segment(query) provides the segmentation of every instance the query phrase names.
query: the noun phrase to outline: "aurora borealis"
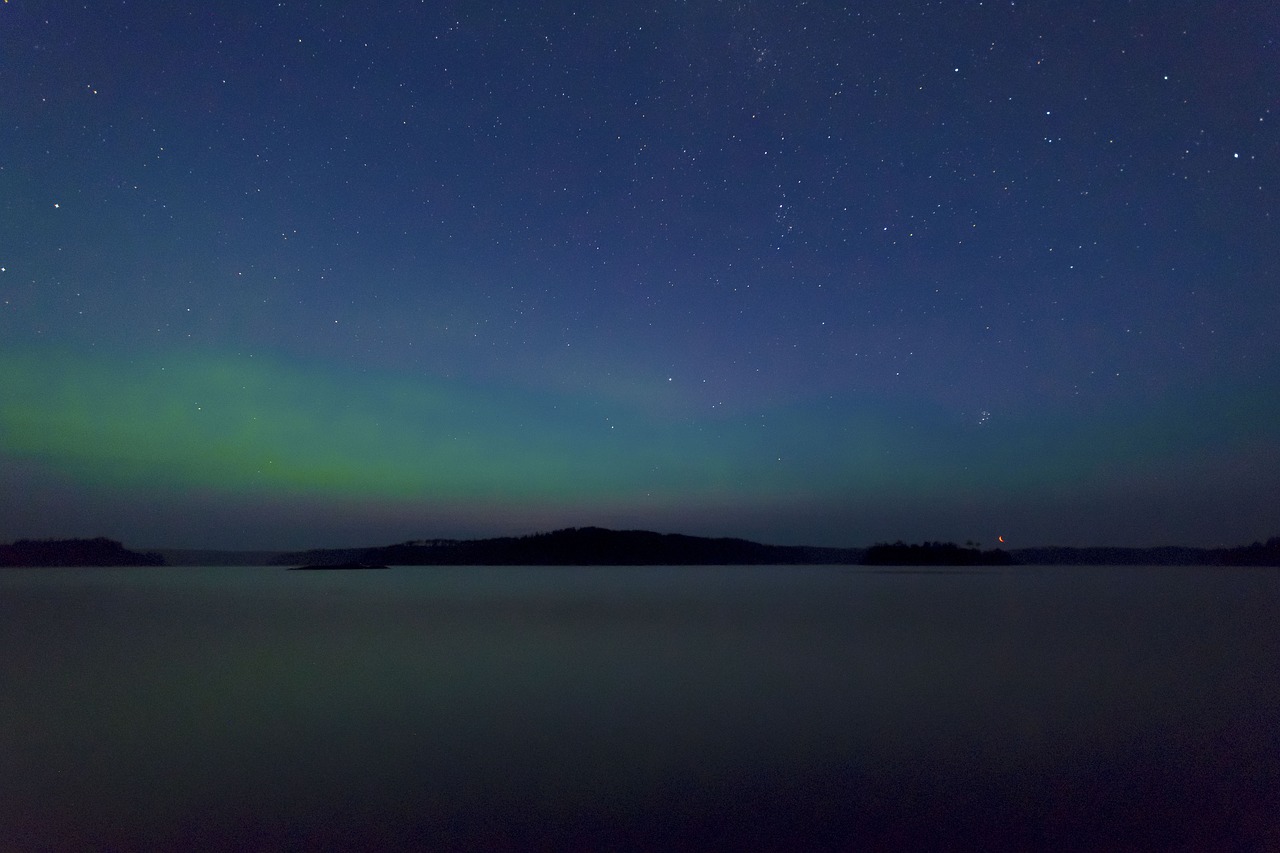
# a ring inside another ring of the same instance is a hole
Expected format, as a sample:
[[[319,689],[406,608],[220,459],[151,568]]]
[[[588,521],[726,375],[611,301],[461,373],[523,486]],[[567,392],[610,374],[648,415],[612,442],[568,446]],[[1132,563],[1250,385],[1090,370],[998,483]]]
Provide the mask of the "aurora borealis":
[[[1274,329],[1280,297],[1277,191],[1280,15],[1268,4],[889,4],[673,2],[642,8],[543,3],[511,8],[394,2],[358,12],[327,3],[84,4],[69,8],[11,0],[0,14],[0,537],[110,535],[138,547],[309,547],[521,532],[593,524],[837,546],[900,538],[1040,544],[1236,544],[1280,533],[1280,354]]]

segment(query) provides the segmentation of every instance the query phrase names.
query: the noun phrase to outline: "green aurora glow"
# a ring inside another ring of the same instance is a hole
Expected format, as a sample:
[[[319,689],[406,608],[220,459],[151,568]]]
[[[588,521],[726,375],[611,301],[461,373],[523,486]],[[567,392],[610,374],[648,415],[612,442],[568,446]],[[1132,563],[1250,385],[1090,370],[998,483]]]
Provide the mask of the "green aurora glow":
[[[1051,482],[1064,501],[1138,477],[1152,478],[1172,459],[1201,455],[1201,477],[1231,470],[1233,462],[1212,450],[1222,440],[1183,404],[1152,408],[1147,417],[1123,424],[1041,419],[981,428],[949,420],[935,410],[906,410],[883,400],[829,400],[760,412],[654,413],[653,407],[621,406],[618,394],[569,394],[508,387],[481,388],[452,381],[269,357],[190,352],[109,357],[47,348],[0,356],[0,444],[7,458],[43,465],[71,482],[135,494],[196,490],[232,501],[294,499],[406,509],[415,506],[557,508],[568,514],[607,506],[618,514],[678,505],[694,516],[697,510],[829,506],[865,509],[879,504],[920,505],[920,495],[934,495],[962,506],[1015,506],[1025,496],[1043,502],[1043,484]],[[1235,392],[1235,410],[1216,412],[1214,431],[1228,423],[1237,431],[1232,442],[1246,445],[1275,404],[1262,395]]]
[[[823,460],[832,450],[830,436],[808,437],[759,417],[756,422],[657,417],[593,399],[467,388],[455,383],[386,374],[347,375],[331,366],[322,371],[271,359],[209,355],[179,359],[107,360],[62,353],[5,357],[2,364],[5,397],[16,402],[0,415],[4,446],[12,453],[35,458],[87,477],[121,485],[194,484],[228,491],[265,490],[386,498],[470,498],[498,494],[511,498],[583,499],[661,493],[694,498],[730,493],[743,497],[810,490],[821,481],[812,449],[820,440]],[[889,438],[867,424],[845,430],[839,457],[876,480],[874,460]],[[782,454],[776,449],[779,430],[788,434],[793,445]]]

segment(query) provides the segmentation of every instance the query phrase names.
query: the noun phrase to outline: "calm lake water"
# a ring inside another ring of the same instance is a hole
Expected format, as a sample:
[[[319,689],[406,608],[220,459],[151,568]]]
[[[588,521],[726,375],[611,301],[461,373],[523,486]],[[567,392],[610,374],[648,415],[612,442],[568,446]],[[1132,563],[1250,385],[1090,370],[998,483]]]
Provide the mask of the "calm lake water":
[[[0,570],[0,849],[942,849],[1280,849],[1280,569],[1039,567],[987,570],[874,570],[857,567],[396,568],[385,571],[303,573],[261,568]]]

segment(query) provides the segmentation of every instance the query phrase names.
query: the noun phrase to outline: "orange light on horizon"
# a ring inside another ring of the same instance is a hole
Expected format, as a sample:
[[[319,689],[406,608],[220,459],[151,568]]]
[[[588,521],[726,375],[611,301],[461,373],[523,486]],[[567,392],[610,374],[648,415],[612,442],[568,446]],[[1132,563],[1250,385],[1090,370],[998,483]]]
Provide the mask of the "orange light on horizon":
[[[1005,541],[1003,536],[997,536],[998,540],[1000,543],[1004,543]]]

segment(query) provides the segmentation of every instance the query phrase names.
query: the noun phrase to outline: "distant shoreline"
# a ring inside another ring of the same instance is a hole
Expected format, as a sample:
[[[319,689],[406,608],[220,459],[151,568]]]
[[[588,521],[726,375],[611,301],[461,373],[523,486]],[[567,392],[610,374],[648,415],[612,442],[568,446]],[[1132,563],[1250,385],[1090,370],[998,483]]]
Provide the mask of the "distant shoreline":
[[[433,539],[364,548],[289,551],[186,549],[156,549],[145,552],[133,551],[111,539],[20,540],[0,547],[0,567],[275,565],[285,567],[335,568],[340,566],[435,565],[861,565],[884,566],[1145,565],[1280,566],[1280,537],[1233,548],[1194,548],[1171,546],[1144,548],[1088,547],[1051,547],[987,550],[945,542],[877,544],[867,548],[770,545],[737,538],[711,538],[637,530],[621,531],[586,526],[524,536],[465,540]]]

